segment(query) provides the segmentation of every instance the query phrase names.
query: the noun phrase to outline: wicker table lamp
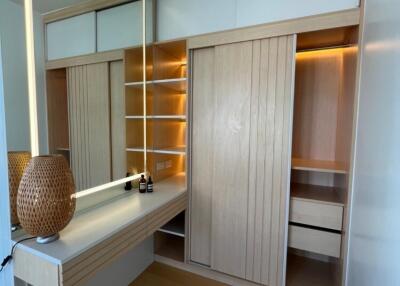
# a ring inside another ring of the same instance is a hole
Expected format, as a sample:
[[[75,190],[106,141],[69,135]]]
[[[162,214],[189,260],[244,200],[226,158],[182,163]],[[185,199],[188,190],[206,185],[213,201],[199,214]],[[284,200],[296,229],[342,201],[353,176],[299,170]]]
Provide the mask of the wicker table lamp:
[[[24,151],[17,151],[15,152],[8,152],[8,159],[9,181],[9,189],[11,218],[11,222],[13,230],[16,229],[19,224],[19,220],[17,214],[17,194],[20,181],[25,169],[29,162],[31,158],[30,152]]]
[[[72,175],[65,158],[61,155],[50,155],[33,157],[30,162],[24,173],[18,190],[17,205],[17,211],[20,223],[27,233],[37,237],[37,243],[49,243],[59,238],[58,232],[65,228],[72,218],[75,208],[75,199],[73,195],[75,192],[75,187]]]

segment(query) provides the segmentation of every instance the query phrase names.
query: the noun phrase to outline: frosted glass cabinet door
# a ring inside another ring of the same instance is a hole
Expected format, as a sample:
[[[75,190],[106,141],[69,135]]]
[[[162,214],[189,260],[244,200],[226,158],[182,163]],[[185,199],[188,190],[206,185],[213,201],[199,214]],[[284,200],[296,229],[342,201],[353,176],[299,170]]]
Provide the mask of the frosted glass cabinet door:
[[[95,12],[91,12],[85,14],[50,23],[46,25],[47,58],[49,60],[53,60],[62,58],[88,54],[96,52],[96,38],[95,31],[96,19]]]
[[[192,136],[191,207],[190,260],[208,266],[214,270],[265,285],[281,285],[283,276],[287,205],[289,194],[290,155],[291,144],[290,139],[293,103],[293,80],[295,45],[295,36],[291,35],[260,40],[250,41],[194,50],[192,56]]]

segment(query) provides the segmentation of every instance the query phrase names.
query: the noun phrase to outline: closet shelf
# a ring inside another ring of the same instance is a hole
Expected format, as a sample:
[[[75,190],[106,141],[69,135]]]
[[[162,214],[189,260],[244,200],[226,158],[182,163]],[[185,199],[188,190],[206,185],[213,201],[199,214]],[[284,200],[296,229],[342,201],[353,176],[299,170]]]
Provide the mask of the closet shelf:
[[[69,148],[60,147],[55,149],[58,151],[64,151],[69,152],[70,150],[70,148]]]
[[[332,173],[341,174],[348,174],[347,169],[344,163],[335,161],[331,161],[315,160],[296,158],[292,158],[292,169],[295,170],[311,171],[318,172]]]
[[[159,86],[171,89],[178,92],[182,93],[186,93],[187,85],[187,78],[174,78],[172,79],[162,79],[156,80],[146,81],[146,87],[148,90],[152,90],[154,86]],[[139,88],[139,89],[143,88],[143,81],[138,81],[140,82],[129,82],[125,83],[125,86],[135,88]]]
[[[178,215],[163,226],[158,230],[158,231],[162,232],[181,237],[185,237],[185,214],[183,213],[181,213]]]
[[[186,153],[186,147],[184,146],[182,147],[175,147],[163,148],[155,149],[151,148],[147,148],[147,152],[159,154],[164,154],[181,155],[185,155]],[[132,148],[127,148],[126,151],[131,152],[144,152],[144,148],[142,147],[134,147]]]
[[[293,183],[291,186],[291,191],[290,195],[292,200],[299,200],[334,205],[340,206],[344,207],[344,198],[340,194],[340,189],[333,187],[321,186],[305,184]]]
[[[176,120],[185,121],[186,119],[186,115],[150,115],[145,117],[148,119],[161,119],[172,120]],[[144,119],[144,116],[136,115],[132,115],[134,116],[125,116],[126,119]]]

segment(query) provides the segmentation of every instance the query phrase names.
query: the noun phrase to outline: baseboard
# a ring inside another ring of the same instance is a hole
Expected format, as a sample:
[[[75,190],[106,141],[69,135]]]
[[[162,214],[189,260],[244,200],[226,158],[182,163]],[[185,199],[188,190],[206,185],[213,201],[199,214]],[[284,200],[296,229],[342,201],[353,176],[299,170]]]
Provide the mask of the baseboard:
[[[259,286],[261,285],[228,275],[209,269],[204,266],[199,265],[194,263],[186,263],[178,261],[165,257],[159,255],[155,255],[155,261],[161,263],[186,271],[208,278],[216,281],[230,285],[241,286]]]

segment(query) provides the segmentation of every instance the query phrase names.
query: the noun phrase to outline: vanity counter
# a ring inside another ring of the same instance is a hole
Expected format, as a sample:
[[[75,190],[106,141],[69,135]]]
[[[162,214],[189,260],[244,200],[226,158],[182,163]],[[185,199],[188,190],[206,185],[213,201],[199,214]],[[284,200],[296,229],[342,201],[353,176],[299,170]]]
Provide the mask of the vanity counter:
[[[123,193],[116,199],[104,204],[81,212],[73,218],[68,226],[60,232],[60,239],[50,244],[37,244],[35,240],[30,240],[19,244],[16,248],[14,262],[14,274],[19,278],[33,285],[80,285],[102,268],[133,248],[152,234],[160,227],[186,208],[187,204],[186,179],[183,173],[154,184],[155,189],[153,193],[140,194],[137,190]],[[14,238],[14,242],[20,240],[24,236]]]

